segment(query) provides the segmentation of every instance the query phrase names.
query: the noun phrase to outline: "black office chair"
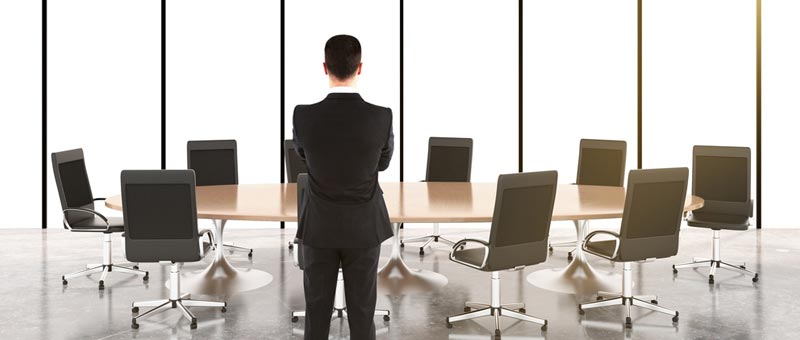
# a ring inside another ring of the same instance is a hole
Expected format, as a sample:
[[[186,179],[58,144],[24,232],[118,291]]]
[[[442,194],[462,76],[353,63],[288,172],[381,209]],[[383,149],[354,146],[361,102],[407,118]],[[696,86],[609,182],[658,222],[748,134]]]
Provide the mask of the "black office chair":
[[[199,261],[202,257],[197,230],[197,215],[195,193],[195,175],[193,170],[124,170],[121,175],[121,186],[126,243],[126,255],[129,260],[140,262],[157,262],[171,265],[169,298],[160,300],[132,302],[132,328],[138,329],[140,324],[136,321],[166,310],[164,307],[178,308],[189,321],[192,329],[197,328],[197,320],[187,307],[221,307],[221,312],[226,312],[226,302],[192,300],[180,292],[180,267],[182,263]],[[139,307],[154,307],[153,309],[138,315]]]
[[[95,198],[92,193],[87,173],[82,149],[75,149],[51,154],[53,170],[62,208],[63,220],[63,227],[73,232],[94,232],[103,233],[103,262],[99,264],[90,264],[83,270],[62,276],[62,284],[67,285],[70,278],[89,275],[96,273],[101,273],[98,286],[102,291],[107,275],[112,272],[118,272],[143,276],[144,282],[149,279],[148,271],[141,271],[136,264],[131,268],[112,264],[112,245],[111,234],[123,232],[123,218],[105,216],[95,210],[94,202],[106,200],[102,198]]]
[[[428,156],[425,182],[470,182],[471,172],[473,141],[471,138],[456,138],[430,137],[429,141]],[[406,243],[425,242],[419,249],[419,254],[424,256],[424,248],[433,242],[440,242],[452,246],[456,243],[441,236],[439,232],[439,223],[433,223],[433,234],[429,235],[401,240],[400,247],[404,247]]]
[[[579,312],[583,315],[586,309],[618,305],[625,305],[626,312],[625,327],[632,327],[630,307],[635,306],[671,315],[673,323],[678,321],[678,312],[658,306],[657,296],[633,296],[632,291],[632,274],[631,263],[652,260],[674,256],[678,252],[679,233],[686,196],[688,179],[688,168],[631,170],[628,177],[628,184],[622,221],[619,234],[609,231],[598,230],[587,235],[582,246],[584,251],[609,260],[623,263],[622,293],[613,293],[599,292],[597,301],[579,304]],[[598,235],[610,235],[611,239],[595,240]]]
[[[332,313],[332,318],[347,318],[347,313],[345,303],[345,291],[343,274],[340,267],[338,274],[335,294],[334,305]],[[301,215],[301,212],[304,207],[306,189],[308,185],[307,173],[300,173],[295,178],[297,182],[297,196],[298,220]],[[297,250],[293,252],[294,256],[294,264],[302,270],[304,269],[304,261],[301,240],[295,238],[294,242],[297,246]],[[375,309],[374,316],[383,316],[384,321],[390,321],[390,312],[387,310],[381,310]],[[305,317],[306,313],[304,311],[293,311],[291,321],[296,323],[300,317]]]
[[[712,229],[712,255],[710,259],[694,258],[692,262],[677,265],[673,265],[673,273],[677,275],[678,269],[698,267],[706,265],[710,266],[709,279],[709,284],[713,284],[715,280],[715,272],[717,268],[725,269],[752,276],[752,282],[757,282],[759,278],[758,273],[746,269],[745,264],[733,264],[720,260],[720,230],[732,230],[743,231],[748,229],[753,212],[753,203],[750,192],[751,184],[750,180],[751,158],[750,148],[744,147],[695,146],[693,150],[693,179],[692,192],[705,200],[704,207],[694,211],[687,217],[687,225],[694,227]]]
[[[451,328],[453,322],[466,320],[486,316],[494,316],[497,336],[501,334],[499,320],[500,315],[519,320],[542,324],[542,331],[547,330],[547,321],[524,314],[525,310],[525,303],[500,304],[500,271],[509,270],[520,270],[527,266],[534,265],[545,261],[547,257],[547,241],[553,210],[557,185],[557,171],[552,171],[499,175],[489,242],[473,239],[464,239],[455,244],[450,255],[450,260],[471,268],[492,273],[491,300],[489,304],[467,302],[464,314],[446,318],[446,327]],[[481,247],[460,250],[461,246],[470,243],[478,243]]]
[[[284,140],[284,153],[286,172],[288,180],[288,183],[296,183],[299,174],[308,172],[307,166],[304,160],[297,154],[293,140]],[[288,247],[291,251],[294,246],[294,242],[289,242]]]
[[[197,186],[224,185],[231,185],[238,184],[238,172],[237,145],[235,140],[204,140],[200,141],[187,141],[187,168],[194,170],[197,177]],[[222,248],[226,250],[243,252],[247,253],[248,257],[252,257],[253,253],[253,249],[231,245],[232,244],[223,244]],[[217,225],[218,220],[212,220],[217,230],[221,229],[225,225]]]
[[[626,155],[627,145],[625,141],[619,140],[608,140],[580,139],[579,157],[576,184],[582,185],[614,186],[619,187],[623,186],[626,161]],[[561,242],[551,243],[549,249],[551,253],[554,247],[571,247],[567,257],[570,262],[573,258],[573,252],[576,246],[576,241]],[[577,231],[580,223],[585,223],[588,228],[588,221],[573,221]]]

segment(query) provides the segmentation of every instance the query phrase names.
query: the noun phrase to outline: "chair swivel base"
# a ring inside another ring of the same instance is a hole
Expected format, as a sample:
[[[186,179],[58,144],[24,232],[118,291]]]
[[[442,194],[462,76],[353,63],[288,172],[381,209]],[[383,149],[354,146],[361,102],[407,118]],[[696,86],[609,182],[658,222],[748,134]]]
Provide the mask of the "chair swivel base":
[[[630,306],[634,306],[674,316],[671,321],[678,322],[679,318],[679,313],[675,311],[659,306],[656,298],[652,296],[632,296],[630,297],[618,296],[611,298],[606,298],[602,296],[598,296],[598,301],[581,304],[579,306],[579,314],[584,315],[586,309],[597,308],[618,305],[622,305],[626,307],[625,328],[632,328],[631,310]]]
[[[148,281],[149,277],[149,272],[140,270],[136,264],[131,268],[114,265],[111,260],[112,256],[112,242],[110,233],[103,233],[103,264],[90,264],[86,266],[86,269],[76,272],[68,274],[62,276],[62,285],[68,285],[68,279],[81,276],[86,276],[97,273],[102,273],[98,285],[99,290],[103,290],[106,277],[111,272],[119,272],[123,273],[143,276],[143,281]]]
[[[248,256],[248,257],[252,258],[253,256],[253,249],[249,248],[242,247],[229,244],[223,244],[222,246],[224,250],[226,250],[232,252],[246,252]]]
[[[339,318],[347,318],[348,316],[346,308],[338,308],[334,307],[331,317],[332,319]],[[390,312],[387,310],[375,310],[374,316],[383,316],[383,321],[387,322],[390,321]],[[306,311],[293,311],[291,320],[293,323],[298,322],[300,317],[306,317]]]
[[[501,315],[518,320],[541,324],[541,331],[547,331],[547,320],[542,319],[527,315],[523,303],[519,303],[503,304],[498,307],[493,307],[487,304],[467,302],[463,314],[447,317],[446,322],[447,328],[453,328],[453,322],[462,321],[481,317],[492,316],[495,318],[495,336],[501,336],[500,324],[499,320]]]
[[[190,329],[197,329],[197,318],[189,311],[187,307],[221,307],[221,312],[225,313],[227,311],[226,302],[195,300],[188,299],[188,293],[180,298],[175,300],[169,299],[135,302],[132,305],[132,312],[133,316],[131,326],[134,330],[139,328],[138,320],[160,313],[169,309],[179,309],[185,318],[190,321]],[[135,315],[139,312],[139,307],[155,307],[139,315]]]
[[[758,273],[746,269],[745,264],[738,265],[718,260],[696,258],[691,262],[681,264],[673,265],[673,274],[677,274],[679,269],[700,267],[705,266],[709,266],[709,276],[708,283],[711,284],[715,283],[716,268],[724,269],[747,275],[752,276],[752,282],[758,282],[759,278]]]
[[[406,243],[411,243],[424,242],[422,246],[420,246],[419,251],[420,256],[425,254],[424,249],[426,247],[433,242],[442,243],[451,246],[455,245],[455,242],[443,237],[439,235],[426,235],[428,236],[417,237],[406,239],[401,241],[400,246],[404,248]]]
[[[701,267],[705,265],[710,266],[708,283],[712,285],[715,281],[714,277],[717,268],[730,270],[742,274],[752,276],[752,282],[758,282],[759,278],[758,273],[746,269],[745,264],[732,264],[721,260],[720,253],[720,230],[713,230],[712,243],[712,259],[696,258],[691,262],[681,264],[673,265],[673,274],[677,274],[678,269]]]
[[[419,253],[422,257],[425,254],[424,249],[426,247],[432,242],[443,243],[448,245],[452,247],[455,245],[455,242],[443,237],[439,234],[439,224],[434,222],[433,227],[433,234],[424,236],[411,238],[403,240],[402,238],[400,241],[400,247],[405,247],[405,243],[411,243],[424,242],[422,246],[419,249]]]
[[[108,274],[112,272],[119,272],[123,273],[143,276],[143,281],[149,281],[149,273],[146,271],[126,267],[110,264],[105,265],[100,264],[96,265],[87,265],[87,269],[80,271],[68,274],[62,276],[62,285],[68,285],[68,279],[81,276],[86,276],[97,273],[102,273],[97,287],[102,291],[104,288],[104,284]]]

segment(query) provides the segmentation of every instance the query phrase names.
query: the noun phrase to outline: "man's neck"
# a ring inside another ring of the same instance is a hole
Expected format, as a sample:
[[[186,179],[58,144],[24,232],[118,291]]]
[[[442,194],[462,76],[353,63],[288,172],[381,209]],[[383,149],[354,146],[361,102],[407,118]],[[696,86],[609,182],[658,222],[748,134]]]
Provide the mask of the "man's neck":
[[[329,86],[330,88],[339,87],[345,87],[356,88],[357,82],[355,77],[350,78],[345,80],[336,79],[335,77],[329,77]]]

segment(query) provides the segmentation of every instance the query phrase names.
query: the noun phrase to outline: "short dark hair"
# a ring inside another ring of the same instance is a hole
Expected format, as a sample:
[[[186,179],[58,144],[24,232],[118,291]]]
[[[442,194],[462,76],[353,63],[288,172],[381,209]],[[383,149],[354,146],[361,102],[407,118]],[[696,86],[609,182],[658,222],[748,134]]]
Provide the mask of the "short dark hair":
[[[325,62],[329,73],[339,79],[346,79],[352,76],[357,70],[361,62],[361,46],[358,39],[349,35],[337,35],[332,37],[326,42],[325,49]]]

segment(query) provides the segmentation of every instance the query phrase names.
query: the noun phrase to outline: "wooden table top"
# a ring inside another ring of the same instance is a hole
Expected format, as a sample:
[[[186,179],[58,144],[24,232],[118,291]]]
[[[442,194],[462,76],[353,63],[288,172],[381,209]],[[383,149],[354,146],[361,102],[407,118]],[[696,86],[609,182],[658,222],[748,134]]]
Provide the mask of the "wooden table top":
[[[421,182],[381,183],[391,222],[427,223],[440,222],[491,222],[496,191],[496,183]],[[247,184],[197,187],[196,193],[198,217],[205,219],[272,221],[296,222],[296,183],[277,184]],[[621,218],[624,206],[625,188],[613,187],[559,184],[552,220],[583,220]],[[696,196],[687,196],[684,211],[689,211],[701,208],[705,200]],[[121,196],[117,195],[106,199],[106,207],[122,211]]]

